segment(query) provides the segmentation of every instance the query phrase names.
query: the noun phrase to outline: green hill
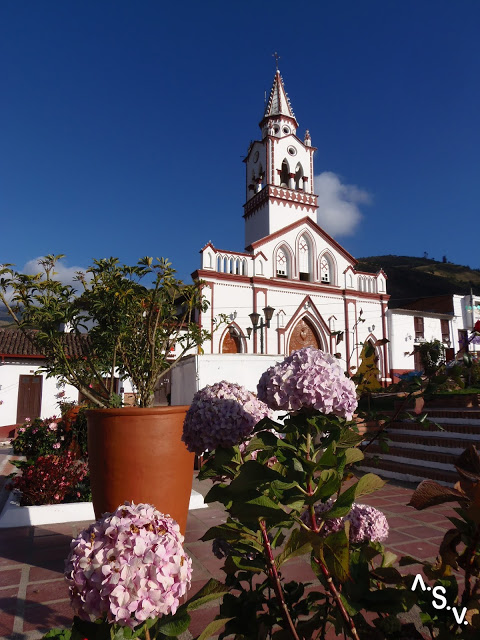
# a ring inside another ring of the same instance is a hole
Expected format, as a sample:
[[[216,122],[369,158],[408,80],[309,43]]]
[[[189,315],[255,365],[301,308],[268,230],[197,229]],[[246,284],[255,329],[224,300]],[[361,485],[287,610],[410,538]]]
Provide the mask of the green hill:
[[[430,259],[405,256],[385,255],[360,258],[356,268],[357,270],[375,273],[382,268],[387,276],[387,292],[391,297],[389,307],[394,308],[402,306],[418,298],[450,294],[469,294],[471,287],[477,296],[480,292],[480,270],[447,262],[440,262]]]

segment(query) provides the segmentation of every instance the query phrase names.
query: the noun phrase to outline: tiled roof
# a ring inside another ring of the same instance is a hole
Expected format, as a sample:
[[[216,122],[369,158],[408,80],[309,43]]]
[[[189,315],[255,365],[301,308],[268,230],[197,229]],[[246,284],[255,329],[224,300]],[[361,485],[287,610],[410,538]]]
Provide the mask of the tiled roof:
[[[17,357],[21,356],[43,358],[42,354],[34,345],[22,331],[16,328],[0,328],[0,357]],[[67,355],[75,357],[81,356],[88,348],[88,336],[79,336],[72,333],[61,333],[66,345]]]

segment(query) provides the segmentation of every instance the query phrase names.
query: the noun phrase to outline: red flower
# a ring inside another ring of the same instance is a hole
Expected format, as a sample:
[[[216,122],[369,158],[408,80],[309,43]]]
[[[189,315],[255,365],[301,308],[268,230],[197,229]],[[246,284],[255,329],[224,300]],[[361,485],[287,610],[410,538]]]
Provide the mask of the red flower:
[[[475,323],[474,327],[474,331],[480,333],[480,320],[477,320]]]

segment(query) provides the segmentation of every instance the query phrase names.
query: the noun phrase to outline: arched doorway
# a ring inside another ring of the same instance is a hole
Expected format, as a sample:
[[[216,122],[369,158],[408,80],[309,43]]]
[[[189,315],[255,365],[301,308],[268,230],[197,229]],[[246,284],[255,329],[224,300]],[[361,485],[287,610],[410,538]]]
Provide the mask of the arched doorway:
[[[290,338],[288,354],[290,354],[295,351],[304,347],[311,346],[317,349],[321,349],[321,343],[316,330],[311,322],[308,318],[302,318],[296,325],[293,330]]]
[[[238,334],[231,335],[229,331],[227,331],[223,340],[222,347],[222,353],[228,353],[233,354],[242,352],[241,345],[241,340]]]

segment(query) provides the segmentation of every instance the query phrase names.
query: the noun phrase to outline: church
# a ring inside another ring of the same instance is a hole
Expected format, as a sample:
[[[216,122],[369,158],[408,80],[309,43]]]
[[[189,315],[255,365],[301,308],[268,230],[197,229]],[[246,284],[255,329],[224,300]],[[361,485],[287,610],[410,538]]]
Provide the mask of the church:
[[[284,356],[300,348],[310,345],[336,355],[352,375],[357,370],[363,345],[370,341],[375,350],[382,385],[390,383],[390,366],[388,361],[386,309],[389,297],[386,290],[386,276],[382,270],[375,274],[356,271],[356,259],[322,229],[322,212],[318,207],[314,186],[314,147],[308,130],[302,135],[278,68],[260,126],[260,138],[250,144],[245,159],[245,202],[244,207],[245,251],[238,252],[216,247],[210,242],[201,249],[201,266],[191,276],[204,282],[203,291],[210,308],[198,318],[201,325],[212,332],[212,339],[203,346],[204,354],[259,354]],[[216,326],[219,314],[225,314],[230,322]]]

